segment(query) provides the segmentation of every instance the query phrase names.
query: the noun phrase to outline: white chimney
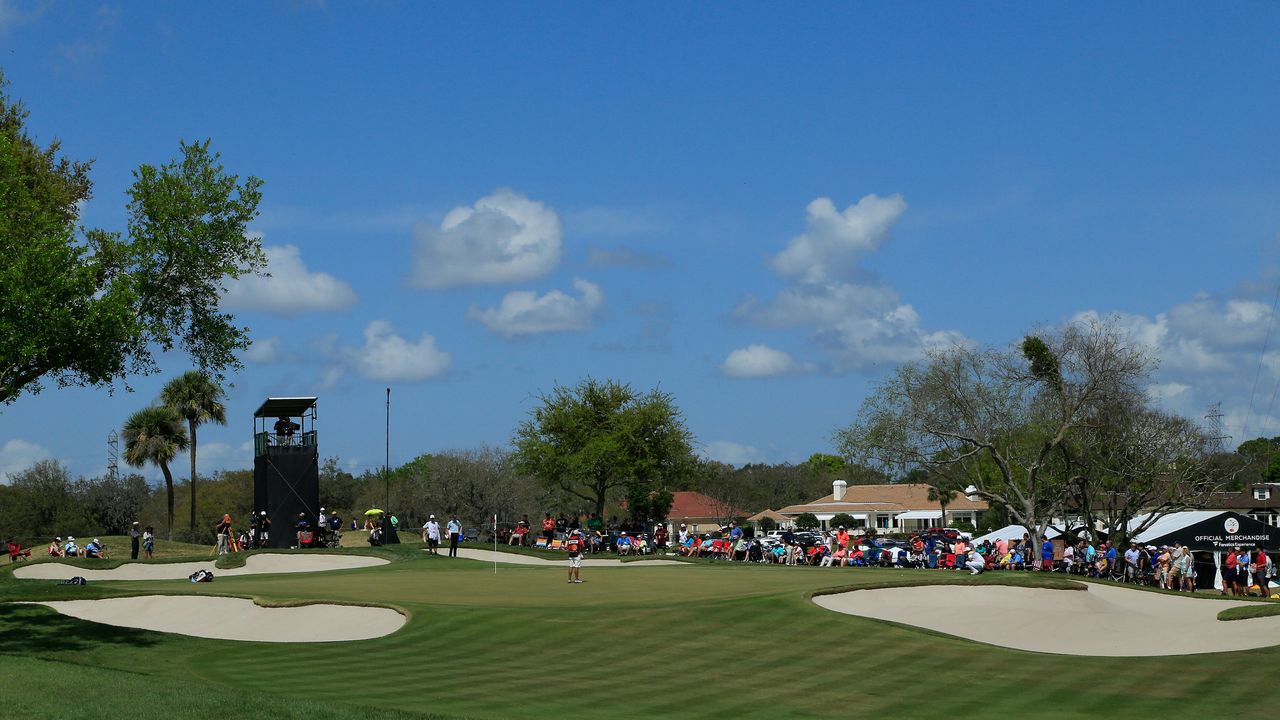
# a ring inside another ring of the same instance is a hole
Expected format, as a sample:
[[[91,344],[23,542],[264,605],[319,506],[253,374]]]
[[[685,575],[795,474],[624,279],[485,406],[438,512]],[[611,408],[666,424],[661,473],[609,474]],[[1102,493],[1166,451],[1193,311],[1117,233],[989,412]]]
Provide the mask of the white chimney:
[[[836,479],[833,483],[833,499],[837,502],[842,501],[845,495],[847,484],[844,480]]]

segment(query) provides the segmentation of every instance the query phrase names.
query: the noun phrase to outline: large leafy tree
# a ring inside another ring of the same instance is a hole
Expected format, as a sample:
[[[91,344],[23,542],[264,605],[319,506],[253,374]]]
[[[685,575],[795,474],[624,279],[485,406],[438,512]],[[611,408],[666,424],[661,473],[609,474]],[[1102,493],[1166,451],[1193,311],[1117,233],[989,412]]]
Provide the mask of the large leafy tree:
[[[856,422],[836,434],[843,454],[899,467],[919,467],[941,476],[963,481],[976,495],[1004,507],[1014,519],[1041,536],[1052,519],[1063,515],[1071,499],[1072,473],[1063,458],[1070,442],[1083,438],[1110,398],[1139,396],[1155,365],[1150,355],[1110,321],[1076,322],[1055,331],[1026,337],[1019,346],[1005,349],[977,349],[961,346],[935,351],[926,360],[902,366],[865,401]]]
[[[672,396],[656,389],[643,393],[617,381],[587,378],[573,387],[556,386],[551,393],[542,395],[530,418],[517,427],[513,457],[517,470],[536,477],[547,486],[591,503],[596,513],[602,516],[608,499],[632,485],[634,495],[641,490],[664,491],[695,465],[690,434]]]
[[[225,390],[204,372],[193,370],[167,382],[161,393],[161,401],[187,421],[189,436],[191,499],[190,510],[190,530],[194,538],[197,527],[197,428],[208,421],[226,426]]]
[[[127,232],[123,234],[80,226],[79,207],[91,197],[90,162],[63,158],[57,140],[42,148],[25,130],[26,108],[7,94],[4,79],[0,75],[0,403],[11,403],[23,393],[37,393],[48,380],[60,385],[109,386],[132,375],[156,372],[153,351],[178,347],[188,352],[198,367],[214,375],[239,366],[235,353],[249,346],[247,329],[234,324],[234,318],[218,309],[224,280],[264,271],[266,260],[258,238],[247,234],[246,226],[258,213],[261,180],[227,174],[208,141],[180,145],[181,157],[161,166],[144,164],[137,169],[129,192]]]
[[[137,411],[126,421],[123,432],[125,443],[123,457],[128,464],[137,467],[152,463],[160,468],[165,479],[167,495],[167,538],[172,539],[174,515],[174,489],[172,473],[169,466],[179,452],[188,446],[188,438],[181,416],[172,408],[164,406],[153,406]]]

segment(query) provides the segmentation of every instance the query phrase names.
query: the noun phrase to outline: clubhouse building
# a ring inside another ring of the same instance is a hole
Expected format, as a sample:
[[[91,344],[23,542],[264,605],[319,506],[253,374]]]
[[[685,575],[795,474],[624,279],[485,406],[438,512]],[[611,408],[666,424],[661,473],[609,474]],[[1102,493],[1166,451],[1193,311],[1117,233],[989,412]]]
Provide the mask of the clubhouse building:
[[[977,525],[989,506],[985,500],[972,500],[960,493],[946,506],[945,518],[940,503],[928,499],[929,485],[906,483],[900,484],[848,485],[842,480],[835,480],[832,494],[807,503],[784,507],[775,512],[792,520],[805,513],[812,513],[819,521],[822,528],[828,529],[828,522],[839,513],[853,517],[854,527],[873,527],[884,532],[914,532],[933,527],[946,527],[962,521]]]

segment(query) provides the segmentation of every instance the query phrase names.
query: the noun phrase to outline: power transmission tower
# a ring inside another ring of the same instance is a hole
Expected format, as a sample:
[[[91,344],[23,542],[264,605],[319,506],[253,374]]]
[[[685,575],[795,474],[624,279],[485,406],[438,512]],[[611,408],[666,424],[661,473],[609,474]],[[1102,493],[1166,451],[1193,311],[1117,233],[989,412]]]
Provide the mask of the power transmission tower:
[[[1225,433],[1223,425],[1223,416],[1219,401],[1210,405],[1207,410],[1205,418],[1208,427],[1209,437],[1215,452],[1222,452],[1226,441],[1230,440],[1231,436]]]
[[[107,445],[107,469],[109,479],[113,481],[118,480],[119,444],[118,434],[113,430],[108,434]]]

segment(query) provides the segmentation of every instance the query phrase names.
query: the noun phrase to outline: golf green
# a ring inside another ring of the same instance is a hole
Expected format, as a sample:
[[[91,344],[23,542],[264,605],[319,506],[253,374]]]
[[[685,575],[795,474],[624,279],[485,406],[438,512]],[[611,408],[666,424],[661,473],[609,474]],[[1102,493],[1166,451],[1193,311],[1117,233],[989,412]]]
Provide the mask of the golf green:
[[[1213,717],[1225,698],[1249,698],[1275,677],[1278,649],[1154,658],[1092,658],[1015,651],[824,610],[810,602],[810,595],[831,589],[945,582],[1065,586],[1064,580],[1021,574],[965,575],[940,571],[807,568],[709,563],[685,567],[588,567],[583,585],[567,585],[564,568],[490,564],[428,556],[411,545],[373,551],[394,562],[380,567],[335,572],[227,577],[200,586],[183,581],[100,582],[76,588],[0,574],[0,600],[70,599],[141,594],[211,594],[250,597],[272,604],[324,601],[392,606],[409,615],[407,626],[389,637],[368,641],[298,645],[209,640],[103,626],[67,618],[40,606],[0,604],[0,669],[21,698],[0,711],[28,718],[100,717],[125,713],[147,697],[145,716],[181,718],[217,715],[279,717],[655,718],[1020,717],[1054,718]],[[974,622],[1001,622],[995,613]]]

